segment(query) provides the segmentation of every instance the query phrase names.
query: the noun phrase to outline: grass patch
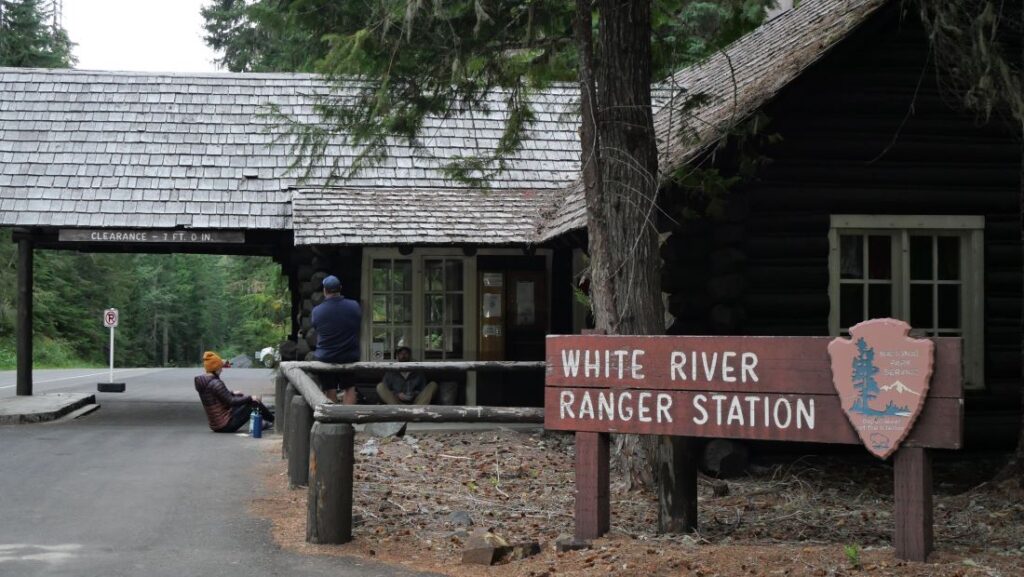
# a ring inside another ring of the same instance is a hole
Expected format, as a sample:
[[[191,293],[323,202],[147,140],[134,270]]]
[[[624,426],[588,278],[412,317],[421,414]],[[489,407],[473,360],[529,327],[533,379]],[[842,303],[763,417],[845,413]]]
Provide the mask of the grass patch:
[[[71,346],[62,341],[45,337],[37,337],[33,344],[33,369],[73,368],[100,368],[106,365],[81,358],[76,354]],[[13,370],[17,368],[16,346],[11,338],[0,341],[0,370]]]

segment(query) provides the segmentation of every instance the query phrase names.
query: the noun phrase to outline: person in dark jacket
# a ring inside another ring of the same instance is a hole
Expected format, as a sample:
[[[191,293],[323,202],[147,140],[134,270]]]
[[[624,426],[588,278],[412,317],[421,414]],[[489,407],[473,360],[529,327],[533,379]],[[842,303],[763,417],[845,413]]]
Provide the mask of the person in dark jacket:
[[[242,394],[238,391],[231,392],[220,378],[220,374],[225,362],[215,353],[208,351],[203,355],[204,374],[195,377],[195,386],[208,419],[209,427],[215,432],[233,433],[248,422],[253,409],[258,409],[264,421],[264,430],[274,422],[274,414],[262,403],[260,398]]]
[[[420,371],[387,371],[376,389],[382,403],[394,405],[405,404],[429,405],[438,387],[436,382],[427,383],[424,373]],[[406,346],[400,346],[396,351],[396,361],[401,362],[407,362],[411,360],[411,349]]]
[[[351,299],[347,299],[341,294],[342,286],[340,280],[334,275],[326,277],[322,282],[324,301],[312,309],[311,321],[318,337],[313,357],[320,362],[342,364],[358,362],[360,354],[359,335],[361,324],[361,309],[359,303]],[[343,404],[357,404],[356,390],[350,373],[321,373],[318,378],[325,395],[333,402],[337,402],[339,390],[343,391]]]

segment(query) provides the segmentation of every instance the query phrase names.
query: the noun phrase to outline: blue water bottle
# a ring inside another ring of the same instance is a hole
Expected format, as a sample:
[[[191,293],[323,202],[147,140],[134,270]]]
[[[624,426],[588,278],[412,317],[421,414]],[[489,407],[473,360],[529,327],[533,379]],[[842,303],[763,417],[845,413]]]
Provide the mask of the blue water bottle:
[[[258,409],[254,407],[250,419],[250,434],[252,438],[262,438],[262,417]]]

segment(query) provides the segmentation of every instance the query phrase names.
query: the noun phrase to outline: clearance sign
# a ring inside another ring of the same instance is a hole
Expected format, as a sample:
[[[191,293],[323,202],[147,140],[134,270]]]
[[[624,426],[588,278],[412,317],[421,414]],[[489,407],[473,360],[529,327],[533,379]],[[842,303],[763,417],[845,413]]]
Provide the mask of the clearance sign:
[[[860,444],[862,439],[848,418],[834,383],[828,345],[833,339],[826,337],[742,337],[569,335],[547,337],[545,404],[545,428],[557,430],[647,434],[721,438],[849,444]],[[959,339],[935,339],[936,351],[931,387],[915,425],[902,443],[926,448],[960,448],[961,426],[962,410]]]

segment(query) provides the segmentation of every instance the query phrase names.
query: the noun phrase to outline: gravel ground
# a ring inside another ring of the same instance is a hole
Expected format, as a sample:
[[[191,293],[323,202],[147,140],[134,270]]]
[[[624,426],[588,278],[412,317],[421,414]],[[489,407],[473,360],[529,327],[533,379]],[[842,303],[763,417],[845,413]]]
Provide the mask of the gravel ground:
[[[868,457],[804,457],[752,467],[747,477],[727,481],[728,495],[714,497],[712,480],[701,479],[699,500],[700,532],[686,536],[655,535],[656,501],[650,490],[627,490],[622,475],[612,468],[612,532],[588,550],[560,553],[553,550],[556,537],[573,532],[573,444],[571,435],[496,431],[408,435],[403,439],[377,440],[358,434],[354,504],[357,521],[354,542],[341,546],[313,546],[305,543],[306,491],[287,489],[286,470],[278,444],[268,444],[265,494],[253,502],[253,513],[273,521],[275,539],[285,548],[311,554],[363,557],[416,569],[460,576],[651,575],[696,576],[811,576],[882,575],[952,577],[1024,577],[1024,491],[1013,482],[997,486],[985,484],[1000,460],[969,455],[939,459],[935,468],[935,552],[927,565],[896,560],[890,544],[893,525],[892,466]],[[511,542],[539,541],[541,555],[488,568],[459,564],[468,531],[486,527]]]

